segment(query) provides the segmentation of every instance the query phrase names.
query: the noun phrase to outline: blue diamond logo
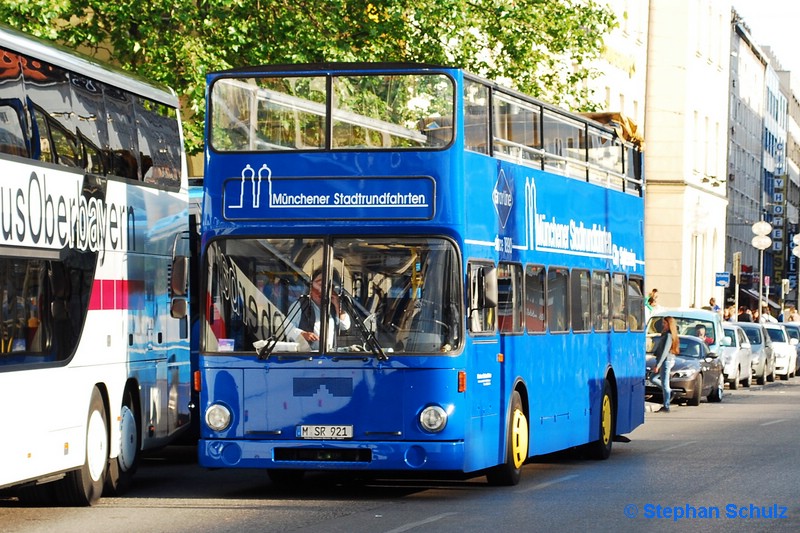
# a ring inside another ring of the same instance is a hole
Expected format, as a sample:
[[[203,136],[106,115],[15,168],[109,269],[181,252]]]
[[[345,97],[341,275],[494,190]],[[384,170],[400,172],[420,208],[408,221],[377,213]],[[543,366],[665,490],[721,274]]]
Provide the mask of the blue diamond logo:
[[[501,227],[505,229],[513,204],[513,196],[511,188],[503,169],[501,167],[493,193],[493,201],[499,220]]]

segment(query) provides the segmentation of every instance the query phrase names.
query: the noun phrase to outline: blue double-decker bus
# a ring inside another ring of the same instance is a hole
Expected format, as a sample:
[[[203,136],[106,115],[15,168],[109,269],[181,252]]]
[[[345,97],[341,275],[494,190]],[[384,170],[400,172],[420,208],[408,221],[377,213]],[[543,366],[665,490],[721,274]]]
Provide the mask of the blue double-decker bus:
[[[336,470],[429,474],[434,471],[486,476],[491,485],[515,485],[527,458],[583,445],[594,458],[608,458],[615,437],[631,432],[644,420],[643,278],[644,274],[642,152],[619,127],[565,111],[454,68],[407,64],[319,64],[244,68],[208,74],[205,170],[202,222],[201,308],[199,370],[201,430],[198,452],[201,465],[216,468],[265,468],[274,482],[297,482],[307,471]]]

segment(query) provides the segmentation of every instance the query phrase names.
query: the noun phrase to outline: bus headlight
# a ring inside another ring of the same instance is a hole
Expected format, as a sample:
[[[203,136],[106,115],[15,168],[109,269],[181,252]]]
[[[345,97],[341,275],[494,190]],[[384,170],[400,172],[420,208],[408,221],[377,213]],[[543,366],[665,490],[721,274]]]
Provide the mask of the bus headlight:
[[[205,411],[205,421],[207,426],[214,431],[222,431],[228,428],[231,422],[231,413],[229,409],[223,405],[219,404],[213,404]]]
[[[443,408],[437,405],[433,405],[424,408],[421,412],[419,416],[420,425],[425,431],[433,433],[441,432],[445,427],[447,423],[447,414]]]

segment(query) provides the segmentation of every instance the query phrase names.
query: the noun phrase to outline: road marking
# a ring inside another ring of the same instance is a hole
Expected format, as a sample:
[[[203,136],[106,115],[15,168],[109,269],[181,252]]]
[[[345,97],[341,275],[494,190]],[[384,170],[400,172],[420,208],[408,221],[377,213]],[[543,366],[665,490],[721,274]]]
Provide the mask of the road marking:
[[[417,522],[409,523],[405,525],[388,531],[385,533],[399,533],[403,532],[408,531],[415,528],[438,521],[444,518],[457,514],[458,513],[453,512],[449,512],[438,515],[433,516],[423,520]]]
[[[687,441],[677,444],[661,449],[662,452],[672,450],[686,446],[697,443],[697,441]]]
[[[774,420],[760,424],[762,426],[766,426],[775,424],[787,421],[784,419],[776,419],[778,420]]]
[[[552,485],[578,477],[577,473],[564,476],[545,482],[539,483],[528,488],[515,491],[517,493],[524,493],[548,487]]]

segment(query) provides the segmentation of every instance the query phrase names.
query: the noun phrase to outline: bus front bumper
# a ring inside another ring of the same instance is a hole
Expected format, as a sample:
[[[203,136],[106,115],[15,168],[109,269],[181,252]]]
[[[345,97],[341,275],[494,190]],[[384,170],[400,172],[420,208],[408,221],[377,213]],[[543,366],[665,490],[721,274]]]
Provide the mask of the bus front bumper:
[[[324,441],[301,442],[291,441],[201,439],[198,443],[198,459],[201,466],[212,468],[250,468],[324,470],[409,470],[432,471],[464,471],[464,441],[448,442],[404,442]]]

